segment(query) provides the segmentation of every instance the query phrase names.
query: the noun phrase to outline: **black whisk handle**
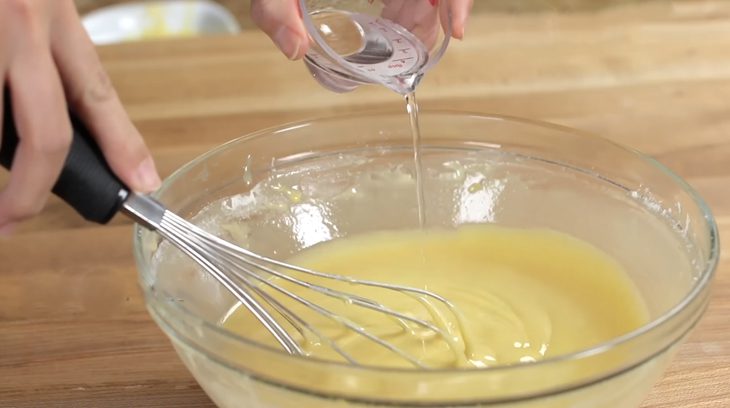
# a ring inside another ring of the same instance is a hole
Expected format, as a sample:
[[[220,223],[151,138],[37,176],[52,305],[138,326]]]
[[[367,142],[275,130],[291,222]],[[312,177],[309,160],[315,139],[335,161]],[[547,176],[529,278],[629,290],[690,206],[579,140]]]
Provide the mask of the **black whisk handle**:
[[[127,194],[127,189],[111,170],[100,149],[84,125],[74,115],[70,114],[73,131],[73,140],[62,171],[52,191],[72,207],[87,220],[103,224],[108,222],[119,210]],[[0,141],[0,164],[7,169],[11,169],[19,139],[13,118],[13,114],[9,92],[6,89],[4,99],[2,135]]]

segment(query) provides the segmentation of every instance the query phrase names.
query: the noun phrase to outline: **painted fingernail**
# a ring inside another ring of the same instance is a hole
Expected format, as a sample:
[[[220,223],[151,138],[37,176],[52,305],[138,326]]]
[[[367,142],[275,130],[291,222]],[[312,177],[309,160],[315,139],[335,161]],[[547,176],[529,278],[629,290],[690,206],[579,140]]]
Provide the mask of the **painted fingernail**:
[[[274,35],[273,40],[283,53],[291,60],[295,60],[298,56],[300,50],[301,44],[299,36],[287,26],[281,26]]]
[[[436,6],[438,4],[438,0],[429,0],[429,2],[430,2],[432,6]]]
[[[143,192],[150,192],[159,188],[161,181],[157,173],[153,159],[150,156],[141,162],[136,171],[136,180],[139,188],[143,189]]]
[[[0,237],[5,238],[10,237],[16,229],[18,225],[19,224],[11,222],[2,226],[0,226]]]

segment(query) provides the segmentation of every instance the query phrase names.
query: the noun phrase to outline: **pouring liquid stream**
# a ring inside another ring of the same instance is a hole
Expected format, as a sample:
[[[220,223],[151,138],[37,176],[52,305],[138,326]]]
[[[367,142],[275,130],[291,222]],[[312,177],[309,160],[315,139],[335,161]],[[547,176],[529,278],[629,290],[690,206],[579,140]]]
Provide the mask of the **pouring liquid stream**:
[[[352,75],[359,75],[374,83],[379,83],[404,97],[411,131],[415,194],[418,228],[424,230],[427,226],[424,187],[425,182],[422,160],[422,147],[419,118],[419,108],[414,91],[428,68],[429,52],[425,44],[420,39],[398,24],[384,19],[351,12],[331,10],[318,10],[310,16],[323,43],[329,48],[328,52],[317,43],[309,53],[309,65],[321,67],[317,77],[324,86],[339,91],[348,90],[347,79]],[[449,348],[457,361],[460,354],[469,353],[470,343],[465,336],[460,312],[453,307],[451,316],[445,316],[427,302],[426,307],[437,326],[449,333]],[[414,256],[424,268],[428,265],[425,247],[414,246]],[[348,69],[338,66],[344,62],[331,59],[333,55],[343,59]],[[342,72],[342,77],[325,75],[326,72]],[[458,338],[464,338],[462,348],[454,341]],[[308,349],[319,343],[319,339],[314,339]],[[352,303],[352,299],[344,298],[345,303]]]
[[[424,188],[421,158],[421,141],[415,88],[425,72],[429,58],[429,51],[419,38],[398,24],[384,19],[347,11],[326,9],[313,12],[311,16],[320,37],[333,53],[344,59],[353,72],[341,74],[346,77],[354,72],[401,94],[405,97],[412,137],[418,218],[418,225],[422,230],[426,225]],[[316,42],[309,53],[310,63],[337,73],[342,68],[325,57],[326,53]],[[328,78],[322,84],[328,86],[338,85],[320,71],[319,79]]]
[[[426,225],[425,207],[424,186],[421,152],[421,142],[420,127],[418,113],[418,106],[416,98],[415,91],[411,91],[405,95],[406,107],[409,116],[412,139],[415,176],[416,195],[418,216],[419,227],[423,229]]]

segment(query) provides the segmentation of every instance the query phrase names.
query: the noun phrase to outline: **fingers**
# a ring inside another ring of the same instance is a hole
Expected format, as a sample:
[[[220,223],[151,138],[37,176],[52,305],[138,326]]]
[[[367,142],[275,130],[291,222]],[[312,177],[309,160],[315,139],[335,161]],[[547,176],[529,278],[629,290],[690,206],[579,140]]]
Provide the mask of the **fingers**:
[[[72,2],[68,2],[59,11],[53,23],[52,31],[64,33],[52,37],[51,44],[52,54],[63,82],[67,101],[95,138],[115,174],[133,191],[149,192],[159,188],[160,180],[152,157],[146,146],[142,137],[127,115],[108,76],[103,68],[92,43],[83,28]]]
[[[309,45],[309,38],[300,15],[298,5],[298,0],[252,0],[251,5],[251,16],[254,21],[272,40],[288,59],[295,60],[302,58],[305,54]]]
[[[45,41],[37,38],[24,42],[10,64],[5,78],[10,88],[11,100],[3,102],[13,104],[13,118],[18,132],[19,142],[15,155],[9,180],[5,188],[0,194],[0,233],[7,234],[14,224],[35,215],[41,211],[60,172],[66,157],[71,140],[71,129],[66,109],[61,82]]]
[[[11,234],[14,230],[16,225],[12,220],[10,220],[3,222],[5,223],[0,222],[0,238]],[[0,82],[4,81],[5,65],[0,65]],[[0,92],[0,108],[4,108],[4,92]],[[3,116],[5,115],[0,115],[0,129],[3,129]],[[2,133],[0,133],[0,146],[2,142]]]
[[[407,29],[410,28],[404,24],[406,23],[399,22],[397,21],[403,9],[406,2],[403,0],[382,0],[384,6],[381,12],[381,16],[384,18],[398,23]]]
[[[413,34],[430,50],[437,44],[442,27],[439,23],[439,18],[440,12],[439,8],[428,1],[420,0],[401,9],[395,22],[409,30]]]
[[[309,44],[309,38],[303,23],[296,0],[251,0],[251,16],[254,21],[273,41],[282,52],[290,59],[294,60],[302,58],[307,51]],[[451,10],[452,37],[462,40],[465,31],[466,21],[473,4],[473,0],[429,0],[430,6],[441,6],[442,23],[448,17],[447,9]],[[401,13],[408,1],[402,0],[383,0],[384,6],[382,13],[383,17],[395,21],[400,18],[399,23],[409,29],[413,28],[415,23],[413,13]],[[433,37],[432,31],[422,27],[418,29],[424,32],[424,37]],[[421,3],[425,0],[417,0]]]
[[[465,32],[466,23],[472,7],[473,5],[473,0],[448,0],[452,3],[450,4],[451,12],[452,36],[458,39],[463,39]]]
[[[429,48],[436,44],[439,28],[437,16],[440,17],[441,26],[446,27],[450,21],[452,37],[459,39],[463,38],[467,19],[473,4],[473,0],[409,0],[383,0],[383,9],[380,14],[385,18],[397,23],[413,33]],[[451,17],[449,22],[449,14]]]
[[[139,134],[127,116],[77,16],[73,0],[49,0],[45,1],[9,0],[0,3],[0,87],[10,88],[10,101],[0,101],[13,104],[13,118],[19,139],[8,183],[0,194],[0,235],[9,234],[13,224],[37,214],[43,207],[60,173],[67,155],[72,135],[67,106],[67,100],[95,137],[112,169],[131,188],[138,191],[151,191],[161,184],[152,159]]]

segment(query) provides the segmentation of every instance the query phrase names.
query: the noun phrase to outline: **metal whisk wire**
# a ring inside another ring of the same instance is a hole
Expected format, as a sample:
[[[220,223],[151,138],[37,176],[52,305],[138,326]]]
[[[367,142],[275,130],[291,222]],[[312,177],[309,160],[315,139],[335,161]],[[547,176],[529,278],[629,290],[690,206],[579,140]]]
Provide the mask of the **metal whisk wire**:
[[[282,319],[304,336],[308,332],[329,345],[349,362],[356,364],[355,360],[330,339],[270,293],[276,292],[319,314],[332,320],[404,358],[416,366],[423,367],[418,359],[346,318],[275,283],[269,278],[276,278],[328,297],[341,299],[354,306],[368,309],[391,317],[399,322],[405,330],[415,325],[429,330],[453,346],[453,341],[443,329],[430,321],[413,317],[387,307],[376,301],[290,276],[292,271],[314,277],[364,286],[369,286],[411,295],[428,307],[431,299],[441,302],[458,317],[452,304],[445,299],[426,290],[323,273],[293,266],[261,256],[229,243],[206,232],[174,214],[153,198],[133,193],[115,176],[91,134],[74,115],[70,114],[69,118],[73,126],[73,139],[68,157],[53,190],[57,194],[88,220],[106,224],[120,210],[150,230],[157,231],[167,240],[187,255],[218,281],[258,319],[288,353],[305,354],[302,348],[277,318]],[[0,144],[0,166],[11,168],[19,141],[11,103],[4,103]],[[9,88],[2,90],[6,101],[11,101]],[[428,310],[435,317],[434,309]]]
[[[445,330],[432,322],[394,310],[374,300],[293,277],[291,271],[315,277],[356,285],[369,286],[413,296],[418,300],[432,299],[444,305],[454,313],[454,305],[443,297],[423,289],[320,272],[277,261],[237,246],[207,232],[168,210],[161,204],[149,197],[131,193],[125,200],[123,211],[139,222],[158,233],[187,255],[225,287],[242,305],[246,307],[288,353],[301,355],[306,354],[301,346],[270,311],[274,311],[305,338],[307,331],[326,344],[351,364],[361,364],[334,341],[285,305],[263,287],[280,294],[337,323],[399,356],[418,368],[428,368],[419,359],[354,322],[273,282],[272,277],[332,298],[343,300],[352,305],[381,313],[394,319],[406,330],[415,325],[429,330],[451,345],[453,340]],[[260,301],[265,302],[271,310],[263,306]]]

